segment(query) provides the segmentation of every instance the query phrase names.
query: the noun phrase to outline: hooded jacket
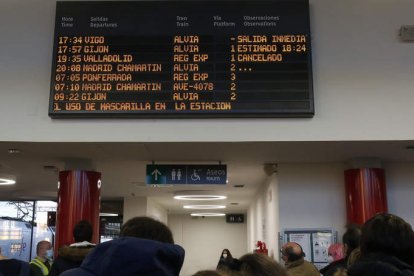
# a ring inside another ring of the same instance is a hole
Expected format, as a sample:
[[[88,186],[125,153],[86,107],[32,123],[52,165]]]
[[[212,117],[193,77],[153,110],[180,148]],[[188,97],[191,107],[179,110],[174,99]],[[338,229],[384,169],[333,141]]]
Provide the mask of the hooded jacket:
[[[83,242],[81,243],[76,243],[69,246],[65,246],[59,249],[58,257],[54,260],[50,271],[48,276],[56,276],[65,271],[70,269],[79,267],[85,258],[92,250],[96,245],[88,242]]]
[[[67,276],[88,276],[97,275],[101,276],[118,275],[136,275],[159,276],[178,276],[183,264],[185,252],[183,248],[177,245],[150,240],[142,239],[131,237],[124,237],[99,244],[85,259],[79,268],[71,269],[64,272],[60,275]]]
[[[403,276],[414,276],[414,271],[413,267],[393,256],[377,253],[379,254],[370,254],[367,256],[362,258],[351,266],[348,270],[348,275],[353,276]]]

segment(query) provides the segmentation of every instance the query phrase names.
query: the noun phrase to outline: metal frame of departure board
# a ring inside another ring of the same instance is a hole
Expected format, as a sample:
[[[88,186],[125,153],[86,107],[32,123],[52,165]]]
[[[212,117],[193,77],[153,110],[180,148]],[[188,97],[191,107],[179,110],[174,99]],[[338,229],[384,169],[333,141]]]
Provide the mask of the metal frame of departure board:
[[[49,110],[49,116],[56,118],[130,117],[135,118],[215,118],[238,117],[312,117],[314,113],[309,6],[308,0],[280,0],[276,1],[81,1],[67,1],[57,2]]]

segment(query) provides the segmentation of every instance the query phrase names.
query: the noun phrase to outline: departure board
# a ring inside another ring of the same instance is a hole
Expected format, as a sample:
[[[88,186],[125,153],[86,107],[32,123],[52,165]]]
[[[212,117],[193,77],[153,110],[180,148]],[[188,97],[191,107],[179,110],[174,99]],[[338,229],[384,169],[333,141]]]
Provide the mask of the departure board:
[[[285,0],[279,1],[69,1],[57,2],[49,110],[49,115],[54,118],[78,117],[187,118],[260,117],[312,117],[314,113],[311,56],[311,44],[308,0]]]

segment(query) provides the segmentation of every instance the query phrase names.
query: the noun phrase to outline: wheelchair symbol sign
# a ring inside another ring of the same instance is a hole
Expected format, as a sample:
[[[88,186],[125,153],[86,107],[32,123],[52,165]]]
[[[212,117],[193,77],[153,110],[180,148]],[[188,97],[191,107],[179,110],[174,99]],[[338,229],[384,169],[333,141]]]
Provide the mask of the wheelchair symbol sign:
[[[200,181],[200,176],[198,174],[196,168],[195,170],[194,168],[193,173],[190,177],[192,181]]]

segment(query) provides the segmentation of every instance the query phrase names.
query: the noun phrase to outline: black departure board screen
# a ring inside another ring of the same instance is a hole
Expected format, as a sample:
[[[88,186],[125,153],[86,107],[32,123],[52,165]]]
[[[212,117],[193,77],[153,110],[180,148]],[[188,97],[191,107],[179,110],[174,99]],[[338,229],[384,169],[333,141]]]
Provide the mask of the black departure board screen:
[[[84,1],[57,1],[49,113],[50,117],[85,117],[184,118],[263,117],[312,117],[314,113],[311,58],[311,45],[308,0],[285,0],[281,1]]]

